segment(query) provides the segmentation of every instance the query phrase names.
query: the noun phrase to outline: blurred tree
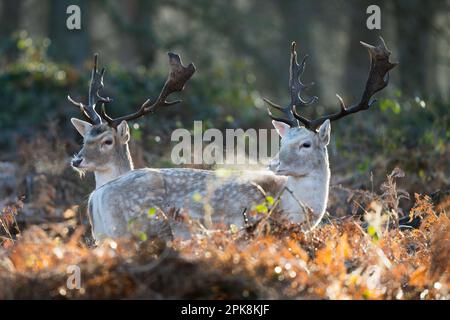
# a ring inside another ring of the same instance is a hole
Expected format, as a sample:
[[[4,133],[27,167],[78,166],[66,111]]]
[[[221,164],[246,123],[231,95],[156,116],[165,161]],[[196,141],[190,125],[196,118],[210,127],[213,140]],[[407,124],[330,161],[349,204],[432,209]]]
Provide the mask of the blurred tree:
[[[265,53],[268,47],[273,48],[272,44],[266,42],[266,39],[261,39],[264,34],[264,28],[274,28],[272,21],[268,20],[266,15],[265,6],[259,1],[246,1],[244,6],[242,1],[225,1],[193,0],[189,2],[181,0],[169,0],[166,3],[181,11],[191,19],[200,21],[204,27],[205,32],[212,32],[220,37],[221,41],[227,41],[236,54],[249,58],[256,66],[264,66],[264,73],[272,75],[277,74],[279,70],[272,60],[272,57],[268,57]],[[209,49],[204,52],[213,58],[213,55]],[[273,90],[273,80],[270,85]]]
[[[152,23],[156,18],[156,17],[159,12],[158,8],[160,5],[160,1],[135,0],[137,1],[129,2],[131,7],[131,15],[132,25],[137,29],[131,34],[134,39],[135,48],[143,65],[149,66],[153,65],[156,56],[156,52],[160,44],[154,30]]]
[[[298,1],[294,0],[288,0],[286,1],[276,1],[275,4],[281,17],[281,35],[279,47],[280,49],[278,58],[287,66],[289,53],[288,49],[291,42],[294,41],[298,42],[299,60],[306,54],[312,58],[308,60],[302,80],[306,83],[315,82],[315,86],[308,91],[312,95],[316,95],[320,96],[321,90],[317,65],[320,59],[320,55],[316,52],[314,44],[314,38],[311,32],[317,22],[317,18],[314,13],[323,5],[313,0]],[[288,81],[287,67],[278,70],[278,79],[283,80],[284,88],[288,87]]]
[[[0,46],[5,46],[4,53],[4,57],[8,62],[15,57],[17,52],[13,42],[8,40],[12,33],[18,29],[20,23],[22,2],[15,0],[3,0],[1,9],[0,22],[1,20],[0,36],[6,43],[0,43]]]
[[[435,89],[427,87],[427,81],[430,69],[429,61],[435,64],[435,57],[429,57],[434,53],[429,49],[433,47],[431,37],[435,27],[435,22],[436,14],[445,8],[449,8],[449,1],[445,0],[428,1],[414,0],[398,0],[393,2],[394,15],[397,31],[400,66],[399,65],[400,79],[400,87],[403,93],[410,95],[418,95],[427,93],[431,93]]]
[[[86,0],[51,0],[49,20],[49,37],[52,42],[49,52],[51,56],[57,60],[71,63],[77,65],[81,65],[90,54],[89,50],[90,46],[90,35],[88,13],[89,15],[90,3]],[[81,10],[81,30],[69,30],[66,26],[66,22],[68,15],[66,12],[68,5],[78,5]]]
[[[108,14],[114,25],[121,36],[131,37],[134,44],[134,50],[138,57],[140,64],[151,67],[155,61],[157,50],[161,46],[153,26],[153,22],[159,12],[159,8],[163,2],[158,0],[134,0],[121,3],[118,5],[113,5],[109,0],[101,0],[102,6],[107,9]]]
[[[343,76],[343,90],[342,95],[345,101],[355,101],[361,93],[367,77],[366,71],[369,64],[369,59],[365,49],[361,46],[360,41],[376,45],[379,41],[378,37],[382,32],[379,30],[367,30],[366,23],[368,16],[366,13],[366,8],[374,2],[370,0],[352,0],[345,3],[344,9],[349,19],[347,27],[348,43],[345,49],[346,53],[345,58]],[[383,5],[384,1],[377,1],[377,5],[381,7],[383,12],[384,7]],[[381,22],[383,26],[386,17],[383,13]]]

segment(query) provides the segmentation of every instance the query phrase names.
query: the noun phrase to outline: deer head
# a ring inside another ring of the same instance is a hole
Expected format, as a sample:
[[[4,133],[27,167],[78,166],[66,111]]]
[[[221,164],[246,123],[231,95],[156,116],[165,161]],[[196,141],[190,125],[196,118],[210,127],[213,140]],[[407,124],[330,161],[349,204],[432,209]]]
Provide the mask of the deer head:
[[[72,167],[81,172],[94,171],[96,175],[97,187],[99,186],[98,176],[107,176],[100,184],[106,183],[105,180],[110,180],[134,168],[133,166],[128,146],[128,142],[130,138],[130,133],[127,121],[137,119],[147,114],[152,114],[158,109],[176,104],[181,101],[165,101],[171,93],[182,91],[186,83],[196,70],[191,62],[187,67],[183,66],[180,56],[169,52],[169,62],[171,69],[167,79],[159,95],[153,102],[149,99],[134,113],[114,119],[107,115],[105,109],[105,105],[113,101],[100,95],[100,90],[104,87],[103,78],[105,71],[104,67],[99,73],[97,66],[99,56],[95,55],[89,90],[88,106],[75,101],[68,95],[68,100],[79,108],[85,120],[72,118],[71,122],[79,133],[83,136],[83,147],[73,159],[71,163]],[[97,114],[96,107],[101,103],[101,111]]]
[[[299,176],[314,172],[314,169],[321,168],[328,163],[328,158],[326,148],[330,140],[331,122],[342,118],[350,114],[369,109],[376,100],[370,100],[373,95],[387,86],[389,79],[389,71],[398,64],[389,62],[390,51],[386,47],[384,40],[380,38],[381,42],[377,47],[361,42],[361,44],[368,49],[371,61],[370,70],[363,94],[359,102],[347,108],[341,97],[337,95],[341,108],[337,113],[310,120],[299,114],[297,110],[299,106],[306,107],[316,102],[318,97],[314,96],[306,100],[300,95],[313,84],[306,85],[301,82],[300,78],[305,69],[306,56],[299,66],[297,60],[296,43],[292,42],[291,51],[289,86],[291,101],[288,106],[282,107],[268,100],[264,99],[271,107],[280,111],[285,117],[275,117],[268,107],[268,112],[277,131],[281,137],[281,146],[279,154],[271,164],[271,169],[279,174]]]

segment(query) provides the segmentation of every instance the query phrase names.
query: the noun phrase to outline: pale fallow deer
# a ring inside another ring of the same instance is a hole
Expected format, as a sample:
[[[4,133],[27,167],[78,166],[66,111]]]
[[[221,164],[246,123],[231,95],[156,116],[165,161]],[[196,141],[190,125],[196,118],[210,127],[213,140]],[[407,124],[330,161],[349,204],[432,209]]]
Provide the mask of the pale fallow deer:
[[[296,107],[309,105],[316,101],[316,96],[304,101],[300,94],[308,87],[299,80],[305,66],[305,58],[299,66],[294,42],[291,48],[289,88],[291,97],[291,103],[285,108],[266,100],[269,105],[283,113],[284,117],[276,117],[268,110],[274,126],[281,137],[281,147],[271,166],[271,170],[230,172],[224,175],[220,172],[202,170],[177,168],[161,169],[140,169],[129,172],[97,188],[91,195],[89,201],[89,210],[92,217],[94,237],[98,240],[104,237],[118,237],[130,234],[130,224],[138,220],[139,232],[155,232],[155,228],[168,228],[176,235],[185,235],[183,225],[169,219],[168,224],[156,223],[146,214],[153,208],[158,208],[158,211],[167,212],[175,208],[183,210],[193,219],[208,227],[215,223],[233,224],[238,227],[245,227],[248,217],[244,213],[250,211],[257,205],[265,202],[269,196],[276,200],[281,217],[296,223],[301,223],[305,230],[309,230],[319,223],[325,212],[327,204],[330,175],[327,147],[330,140],[330,121],[334,121],[356,112],[367,109],[375,102],[370,98],[388,85],[388,73],[396,64],[389,62],[390,52],[381,38],[381,44],[376,47],[360,42],[369,51],[371,62],[370,72],[360,102],[347,108],[339,96],[341,110],[337,113],[310,120],[299,114]]]
[[[86,121],[72,118],[71,122],[83,138],[83,147],[73,158],[71,162],[72,167],[82,174],[86,172],[94,172],[97,191],[111,181],[133,170],[133,163],[130,153],[128,144],[130,137],[130,132],[127,121],[137,119],[147,114],[151,114],[159,109],[177,104],[182,101],[166,101],[169,95],[175,92],[182,91],[187,81],[191,78],[195,71],[195,67],[191,62],[187,67],[182,64],[180,56],[174,53],[168,53],[169,58],[170,70],[168,77],[159,95],[154,101],[147,99],[135,113],[114,119],[108,116],[105,111],[105,105],[113,101],[109,98],[105,98],[100,95],[100,90],[104,87],[103,80],[105,68],[98,72],[98,55],[94,55],[94,64],[91,75],[87,105],[75,101],[68,95],[68,100],[78,107]],[[88,205],[88,214],[93,230],[93,234],[104,234],[102,225],[109,225],[108,214],[103,214],[105,208],[104,201],[91,201],[95,197],[95,190],[90,197]],[[101,112],[97,114],[96,107],[101,104]],[[105,235],[113,235],[107,231]],[[123,194],[128,193],[124,190]]]

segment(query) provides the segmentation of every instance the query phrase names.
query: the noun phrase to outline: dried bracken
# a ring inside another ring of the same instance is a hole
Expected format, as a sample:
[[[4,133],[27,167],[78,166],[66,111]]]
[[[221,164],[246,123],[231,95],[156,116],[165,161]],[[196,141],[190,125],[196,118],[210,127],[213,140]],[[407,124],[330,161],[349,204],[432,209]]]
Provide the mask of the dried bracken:
[[[435,212],[429,198],[416,195],[416,204],[410,214],[422,216],[420,228],[400,228],[394,225],[386,226],[386,231],[378,235],[370,232],[370,227],[352,217],[331,220],[307,234],[301,233],[298,227],[285,222],[276,222],[269,219],[252,230],[231,230],[217,225],[217,230],[205,235],[197,234],[186,240],[176,240],[168,245],[158,240],[139,241],[135,239],[107,240],[97,247],[88,247],[82,237],[85,231],[82,226],[66,237],[53,236],[38,226],[30,226],[15,239],[4,240],[0,249],[0,298],[148,298],[152,299],[171,298],[242,299],[248,298],[327,299],[448,299],[449,281],[450,241],[449,232],[450,222],[447,212]],[[71,265],[79,266],[81,272],[81,288],[71,290],[67,286]],[[383,208],[388,208],[387,204],[379,204]]]

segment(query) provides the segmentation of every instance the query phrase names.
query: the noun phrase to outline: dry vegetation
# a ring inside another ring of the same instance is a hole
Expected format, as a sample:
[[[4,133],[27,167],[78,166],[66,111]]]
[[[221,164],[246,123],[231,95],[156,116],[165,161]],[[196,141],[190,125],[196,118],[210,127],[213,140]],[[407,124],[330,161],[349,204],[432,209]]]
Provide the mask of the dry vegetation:
[[[193,120],[203,120],[202,128],[268,128],[270,124],[261,98],[269,97],[282,103],[287,101],[288,46],[294,40],[299,42],[299,56],[310,55],[304,81],[317,83],[304,97],[318,94],[321,103],[304,110],[308,119],[339,110],[334,93],[340,92],[349,104],[360,96],[369,58],[358,43],[359,39],[371,43],[377,33],[365,27],[368,1],[263,1],[250,0],[230,1],[182,0],[80,1],[83,14],[83,32],[66,33],[64,13],[68,1],[4,0],[0,2],[0,94],[2,106],[0,110],[0,299],[30,298],[67,299],[105,298],[312,299],[449,299],[450,236],[449,227],[450,186],[449,37],[448,1],[382,1],[384,35],[399,67],[393,70],[390,86],[377,96],[378,102],[366,112],[355,114],[352,120],[332,123],[332,142],[329,147],[332,176],[327,214],[318,228],[308,234],[301,233],[298,227],[262,214],[260,224],[244,230],[222,226],[207,234],[202,229],[188,241],[176,240],[169,244],[153,239],[115,239],[93,246],[85,205],[95,183],[91,174],[82,179],[69,167],[69,157],[80,149],[81,139],[68,120],[80,113],[65,100],[68,93],[85,102],[93,51],[100,52],[100,64],[107,68],[103,95],[112,97],[115,102],[108,107],[113,115],[132,113],[148,97],[156,97],[166,76],[166,49],[181,51],[186,62],[193,60],[199,70],[180,96],[184,103],[130,125],[132,157],[136,166],[170,167],[170,133],[177,128],[193,129]],[[66,286],[70,264],[81,268],[81,289],[71,291]]]
[[[175,241],[168,246],[156,240],[141,241],[129,239],[105,242],[97,248],[88,247],[82,239],[84,227],[78,227],[71,235],[63,236],[68,226],[31,226],[21,233],[16,240],[4,240],[0,254],[0,298],[207,298],[211,299],[244,298],[411,299],[447,299],[449,290],[450,222],[448,215],[433,208],[428,197],[416,195],[416,205],[411,212],[411,217],[420,216],[422,220],[419,229],[395,227],[377,230],[371,223],[368,228],[351,217],[343,219],[332,219],[309,234],[302,234],[295,226],[266,219],[253,230],[232,231],[228,230],[219,230],[209,235],[198,235],[187,241]],[[67,290],[66,283],[68,276],[66,270],[69,265],[78,265],[82,271],[82,288],[78,290]],[[383,213],[384,202],[372,202],[366,215],[378,216],[379,222],[388,215]],[[1,221],[13,224],[16,207],[6,207]]]
[[[242,230],[220,226],[210,233],[199,232],[189,240],[176,240],[169,244],[153,239],[120,239],[106,241],[98,247],[93,246],[82,203],[89,191],[90,180],[81,181],[63,161],[68,154],[68,145],[52,138],[38,138],[20,145],[18,169],[11,171],[20,181],[16,189],[11,185],[10,198],[21,193],[29,199],[4,202],[0,218],[0,299],[25,298],[146,298],[155,299],[172,298],[243,299],[247,298],[326,299],[449,299],[450,223],[448,212],[450,197],[444,192],[432,197],[416,194],[409,200],[415,205],[409,210],[408,194],[396,185],[408,179],[400,169],[395,169],[375,191],[345,189],[344,199],[332,189],[332,198],[327,215],[319,227],[309,234],[301,234],[298,227],[262,214],[260,222],[255,226]],[[81,290],[69,290],[66,285],[69,274],[66,268],[75,264],[81,268]],[[337,215],[334,208],[339,208],[341,212]]]
[[[369,299],[447,299],[449,286],[450,236],[450,221],[443,204],[434,209],[429,197],[416,195],[416,204],[410,213],[410,219],[420,218],[421,222],[418,228],[402,227],[388,221],[397,214],[387,199],[399,196],[391,193],[372,201],[366,211],[366,222],[353,217],[329,219],[312,233],[302,234],[296,226],[263,218],[254,229],[237,231],[220,228],[213,233],[194,236],[188,241],[175,241],[167,245],[157,240],[142,241],[135,239],[110,240],[97,247],[89,247],[83,237],[86,229],[70,219],[64,222],[30,226],[15,236],[9,231],[0,243],[0,298],[222,298],[292,298]],[[19,202],[3,209],[0,223],[5,230],[18,229],[16,217],[23,203]],[[82,289],[69,291],[66,286],[68,265],[78,265],[82,271]]]

